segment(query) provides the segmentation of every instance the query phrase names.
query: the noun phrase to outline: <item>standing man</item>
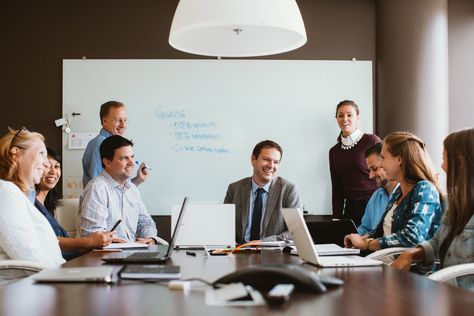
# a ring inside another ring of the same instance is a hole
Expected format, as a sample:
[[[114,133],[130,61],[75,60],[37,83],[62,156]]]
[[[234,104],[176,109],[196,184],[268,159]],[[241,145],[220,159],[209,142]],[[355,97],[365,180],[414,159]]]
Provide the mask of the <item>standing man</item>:
[[[116,101],[109,101],[101,105],[100,113],[100,117],[102,128],[99,134],[88,143],[82,159],[83,169],[83,187],[84,189],[89,181],[100,174],[103,170],[102,163],[99,150],[100,146],[105,139],[113,135],[118,135],[123,136],[127,126],[127,114],[123,103]],[[148,170],[142,162],[138,169],[137,176],[131,181],[137,186],[146,180],[148,174]]]
[[[369,179],[374,179],[379,188],[372,194],[368,202],[363,216],[361,221],[361,225],[358,228],[358,232],[361,236],[376,229],[386,209],[389,199],[390,194],[394,191],[398,184],[396,181],[388,181],[384,170],[381,166],[382,159],[381,155],[382,143],[376,143],[376,144],[368,148],[365,154],[367,166],[369,170]]]
[[[105,139],[100,146],[100,153],[104,170],[87,185],[80,199],[79,212],[76,223],[79,236],[87,236],[95,232],[110,231],[117,221],[122,220],[114,232],[117,237],[113,242],[131,242],[135,241],[155,245],[157,233],[156,225],[147,210],[136,187],[130,180],[135,163],[132,142],[119,135],[114,135]]]
[[[262,240],[266,241],[291,239],[281,213],[281,208],[290,208],[299,207],[299,196],[295,185],[280,177],[275,176],[278,169],[282,156],[282,150],[281,146],[270,140],[265,140],[257,144],[253,150],[251,157],[251,163],[253,167],[253,173],[252,177],[245,178],[229,185],[224,203],[229,204],[235,204],[236,208],[236,242],[243,243],[255,240]]]

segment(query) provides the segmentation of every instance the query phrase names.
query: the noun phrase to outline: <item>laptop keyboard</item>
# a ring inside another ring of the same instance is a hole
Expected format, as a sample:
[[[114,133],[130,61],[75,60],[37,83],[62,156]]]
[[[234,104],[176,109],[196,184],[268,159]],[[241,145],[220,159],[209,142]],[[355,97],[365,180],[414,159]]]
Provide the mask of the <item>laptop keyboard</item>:
[[[156,258],[161,256],[161,253],[159,252],[135,252],[126,257],[132,259],[141,259]]]

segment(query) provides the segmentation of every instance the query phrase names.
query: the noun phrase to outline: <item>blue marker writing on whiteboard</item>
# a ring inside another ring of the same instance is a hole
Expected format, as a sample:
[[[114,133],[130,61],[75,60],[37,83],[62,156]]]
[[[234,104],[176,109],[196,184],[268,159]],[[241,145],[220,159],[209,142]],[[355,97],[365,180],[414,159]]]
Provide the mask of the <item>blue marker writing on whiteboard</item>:
[[[135,162],[136,165],[140,166],[141,164],[141,162],[137,160]],[[144,166],[143,168],[151,171],[152,169],[145,165]]]

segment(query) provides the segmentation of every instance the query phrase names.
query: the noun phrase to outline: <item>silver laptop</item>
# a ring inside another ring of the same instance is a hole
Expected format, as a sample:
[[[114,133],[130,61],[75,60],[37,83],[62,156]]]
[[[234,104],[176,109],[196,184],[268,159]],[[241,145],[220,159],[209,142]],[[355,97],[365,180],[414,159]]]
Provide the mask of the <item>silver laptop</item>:
[[[311,236],[304,220],[301,210],[297,208],[283,208],[282,212],[286,225],[293,236],[293,240],[298,252],[298,256],[303,260],[309,263],[322,267],[345,267],[352,266],[350,267],[365,266],[379,266],[383,264],[382,261],[356,256],[331,256],[319,257]]]
[[[107,263],[123,264],[144,263],[164,263],[170,259],[180,228],[180,224],[183,217],[185,213],[188,203],[188,199],[189,198],[185,197],[182,203],[176,226],[172,235],[171,241],[169,245],[156,245],[157,251],[147,251],[125,252],[102,257],[101,259]]]
[[[186,213],[183,217],[180,227],[180,233],[175,244],[180,248],[205,248],[202,246],[220,246],[235,245],[235,204],[219,204],[215,203],[211,204],[208,203],[204,204],[194,203],[188,205]],[[176,223],[179,217],[180,205],[172,205],[172,227],[177,227]]]
[[[108,283],[112,282],[112,273],[113,267],[76,267],[72,268],[65,268],[45,269],[36,274],[32,276],[35,282],[40,282],[44,283],[51,282],[103,282]]]

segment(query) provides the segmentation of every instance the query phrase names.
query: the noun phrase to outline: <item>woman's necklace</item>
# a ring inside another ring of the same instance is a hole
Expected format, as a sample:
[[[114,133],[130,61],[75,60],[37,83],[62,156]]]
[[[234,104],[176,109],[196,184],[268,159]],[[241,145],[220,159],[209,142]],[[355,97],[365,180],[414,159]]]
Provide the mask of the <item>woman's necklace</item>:
[[[346,137],[345,137],[341,135],[341,148],[344,150],[348,150],[356,146],[359,140],[362,138],[363,134],[359,129],[356,129],[352,134]]]

